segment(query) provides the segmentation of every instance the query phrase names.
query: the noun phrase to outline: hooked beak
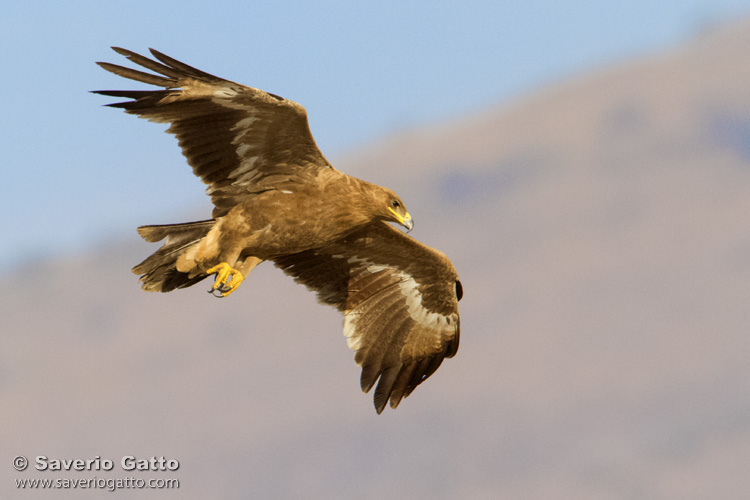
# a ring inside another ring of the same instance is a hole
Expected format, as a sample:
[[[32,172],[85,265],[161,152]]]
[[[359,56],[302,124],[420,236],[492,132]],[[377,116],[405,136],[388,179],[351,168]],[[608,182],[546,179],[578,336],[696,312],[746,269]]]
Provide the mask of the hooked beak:
[[[413,220],[408,212],[403,217],[399,214],[389,207],[389,209],[394,215],[397,219],[399,223],[407,229],[407,233],[413,229],[414,224]]]
[[[401,224],[407,229],[407,233],[409,232],[413,229],[414,225],[414,224],[413,220],[408,212],[407,212],[404,218],[400,220]]]

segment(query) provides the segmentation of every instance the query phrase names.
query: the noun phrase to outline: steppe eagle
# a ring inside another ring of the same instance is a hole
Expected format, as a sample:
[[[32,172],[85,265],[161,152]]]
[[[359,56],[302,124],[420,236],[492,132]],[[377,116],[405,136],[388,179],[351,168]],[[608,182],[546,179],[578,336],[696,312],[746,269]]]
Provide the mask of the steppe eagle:
[[[310,131],[305,110],[301,105],[273,94],[213,76],[151,49],[155,60],[115,46],[113,50],[154,74],[103,62],[96,63],[116,75],[161,88],[157,90],[107,90],[94,93],[129,99],[109,105],[151,121],[170,124],[167,132],[175,135],[194,173],[205,183],[214,207],[211,219],[196,222],[138,227],[139,234],[148,242],[166,241],[160,249],[133,268],[145,290],[166,292],[192,285],[215,273],[215,281],[209,293],[225,296],[233,292],[257,264],[269,260],[300,283],[317,292],[319,302],[336,307],[344,316],[344,333],[361,369],[361,387],[366,393],[378,382],[374,395],[375,408],[380,414],[388,401],[393,409],[459,348],[459,302],[463,291],[455,268],[444,254],[424,245],[386,223],[395,222],[411,230],[414,224],[401,199],[391,190],[354,178],[334,169],[319,150]]]

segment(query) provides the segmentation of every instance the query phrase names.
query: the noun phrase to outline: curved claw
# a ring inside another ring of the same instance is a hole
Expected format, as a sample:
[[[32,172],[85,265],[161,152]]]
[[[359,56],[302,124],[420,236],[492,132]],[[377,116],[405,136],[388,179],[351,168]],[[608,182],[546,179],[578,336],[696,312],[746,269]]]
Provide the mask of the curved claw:
[[[225,298],[226,296],[227,295],[223,294],[221,290],[212,288],[206,291],[213,296],[217,298]]]

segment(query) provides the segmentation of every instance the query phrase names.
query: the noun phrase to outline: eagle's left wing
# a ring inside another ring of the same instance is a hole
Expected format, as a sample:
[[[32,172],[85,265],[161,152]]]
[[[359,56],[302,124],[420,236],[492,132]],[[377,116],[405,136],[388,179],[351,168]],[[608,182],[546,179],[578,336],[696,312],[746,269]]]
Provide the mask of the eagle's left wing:
[[[325,247],[273,259],[276,265],[299,282],[316,291],[320,302],[336,307],[344,313],[344,331],[349,347],[356,352],[355,361],[362,367],[361,384],[363,391],[368,392],[379,379],[374,398],[375,409],[381,413],[387,402],[394,408],[439,367],[444,358],[454,356],[458,349],[460,332],[458,306],[463,291],[455,268],[443,254],[420,243],[384,222],[377,221]]]
[[[109,105],[122,108],[127,112],[152,121],[171,124],[167,132],[174,134],[194,173],[208,186],[206,190],[215,206],[213,217],[221,217],[250,193],[280,187],[293,190],[296,183],[306,183],[322,169],[332,168],[317,146],[311,133],[304,107],[293,101],[212,75],[183,63],[152,49],[153,60],[128,50],[114,47],[115,51],[154,73],[150,73],[104,62],[97,63],[103,68],[122,77],[160,87],[160,90],[102,90],[94,93],[130,99]]]

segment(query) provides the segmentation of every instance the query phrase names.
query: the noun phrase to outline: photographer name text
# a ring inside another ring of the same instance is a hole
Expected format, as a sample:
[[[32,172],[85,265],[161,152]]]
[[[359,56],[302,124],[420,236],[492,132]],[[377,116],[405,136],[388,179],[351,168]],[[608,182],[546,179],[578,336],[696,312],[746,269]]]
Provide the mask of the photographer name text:
[[[98,456],[88,459],[61,459],[49,458],[43,455],[35,457],[35,463],[34,468],[39,471],[109,471],[113,470],[115,466],[115,461]],[[178,470],[180,465],[178,460],[174,459],[169,459],[162,456],[158,457],[139,458],[131,455],[124,455],[119,461],[120,468],[125,471],[174,471]]]

